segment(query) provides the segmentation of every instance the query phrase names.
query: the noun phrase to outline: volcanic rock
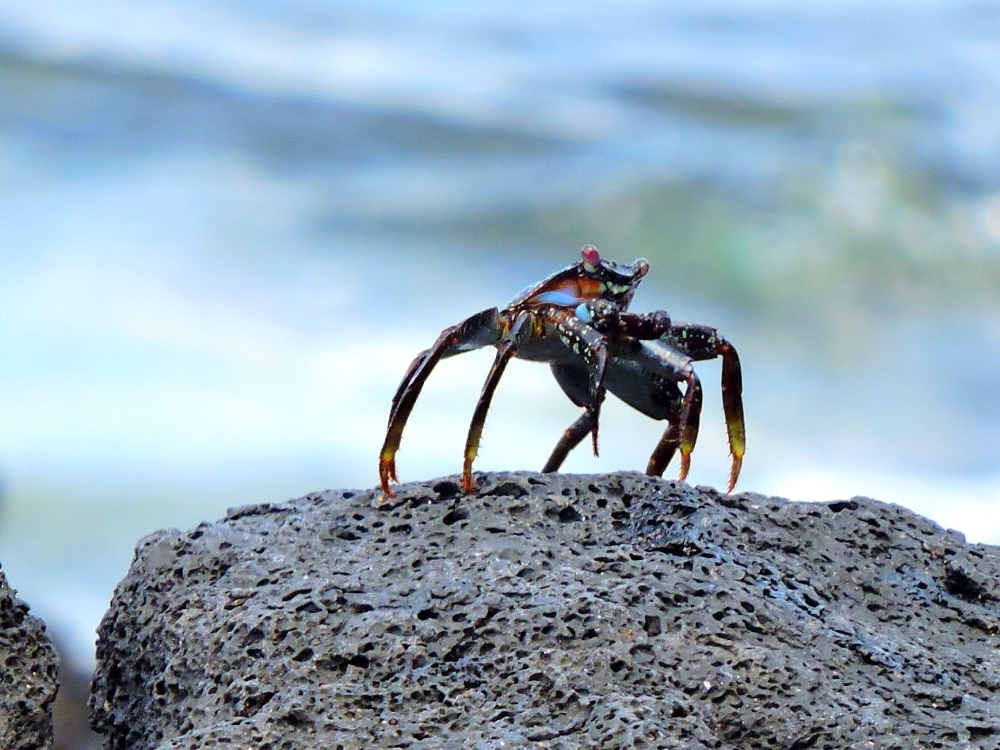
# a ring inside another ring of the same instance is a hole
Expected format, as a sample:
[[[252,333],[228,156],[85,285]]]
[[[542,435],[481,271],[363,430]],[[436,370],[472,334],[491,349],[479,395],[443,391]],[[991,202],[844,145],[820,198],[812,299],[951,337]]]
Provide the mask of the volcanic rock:
[[[45,631],[44,622],[29,614],[29,607],[17,597],[8,584],[5,575],[0,570],[0,747],[4,750],[40,750],[52,747],[53,739],[52,705],[56,697],[58,661],[54,648]]]
[[[276,750],[315,748],[625,748],[822,749],[1000,747],[1000,548],[973,544],[902,507],[862,498],[819,504],[795,503],[748,493],[729,495],[631,473],[595,475],[478,474],[478,493],[463,497],[454,479],[400,486],[396,499],[384,500],[378,491],[327,491],[282,504],[233,509],[224,520],[189,531],[165,530],[143,539],[101,626],[91,719],[111,750],[189,750],[219,746]]]

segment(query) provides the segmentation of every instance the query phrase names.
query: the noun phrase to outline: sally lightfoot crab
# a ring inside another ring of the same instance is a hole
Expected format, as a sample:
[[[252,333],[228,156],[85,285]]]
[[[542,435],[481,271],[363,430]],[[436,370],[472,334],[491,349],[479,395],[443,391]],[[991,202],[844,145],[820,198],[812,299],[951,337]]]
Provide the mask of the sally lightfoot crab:
[[[647,416],[670,423],[649,459],[645,473],[660,477],[678,449],[681,455],[680,480],[687,476],[698,433],[703,390],[692,363],[722,356],[722,396],[732,462],[727,491],[732,492],[738,479],[745,450],[741,365],[736,349],[713,328],[699,324],[673,323],[666,312],[632,313],[627,311],[638,285],[650,267],[645,259],[622,265],[601,258],[595,247],[585,246],[580,261],[523,290],[505,309],[490,308],[442,331],[435,343],[412,361],[393,399],[386,437],[379,459],[380,484],[387,497],[395,496],[389,482],[397,480],[395,458],[407,420],[427,378],[440,359],[492,345],[498,350],[475,409],[465,448],[462,485],[465,492],[473,491],[472,468],[493,394],[511,358],[548,362],[559,385],[574,404],[585,411],[562,435],[542,472],[556,472],[570,451],[590,433],[596,456],[600,408],[607,390]]]

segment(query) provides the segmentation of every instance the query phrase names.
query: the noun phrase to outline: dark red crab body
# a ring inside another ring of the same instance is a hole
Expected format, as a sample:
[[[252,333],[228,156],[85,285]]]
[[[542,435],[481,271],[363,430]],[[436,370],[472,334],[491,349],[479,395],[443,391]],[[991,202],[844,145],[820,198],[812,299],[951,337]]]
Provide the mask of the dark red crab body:
[[[602,259],[595,247],[585,246],[581,260],[519,293],[503,311],[493,307],[443,331],[433,346],[418,355],[411,364],[393,399],[386,438],[380,455],[379,468],[381,487],[387,496],[393,496],[389,480],[396,480],[395,459],[405,423],[428,376],[439,359],[491,345],[499,350],[474,413],[466,445],[462,482],[465,492],[473,491],[471,470],[493,393],[510,358],[549,362],[559,385],[575,404],[584,408],[584,414],[566,430],[543,469],[546,473],[557,470],[568,454],[589,432],[596,456],[600,407],[608,390],[647,416],[670,423],[648,462],[647,473],[660,477],[678,448],[681,453],[681,479],[685,479],[697,437],[703,391],[692,365],[693,361],[723,357],[723,401],[733,462],[729,484],[730,492],[737,482],[745,447],[741,368],[736,350],[713,328],[696,324],[674,324],[663,310],[641,315],[627,312],[636,289],[649,267],[644,259],[621,265]]]

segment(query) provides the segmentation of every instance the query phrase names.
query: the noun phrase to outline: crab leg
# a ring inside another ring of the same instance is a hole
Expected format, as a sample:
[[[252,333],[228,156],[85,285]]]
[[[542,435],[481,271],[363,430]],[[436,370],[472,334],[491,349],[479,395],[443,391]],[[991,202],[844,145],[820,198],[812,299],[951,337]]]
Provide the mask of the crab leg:
[[[567,456],[583,439],[593,428],[593,416],[588,410],[578,418],[563,434],[545,465],[542,469],[542,473],[552,473],[557,471]]]
[[[675,324],[661,339],[675,349],[698,361],[722,357],[722,394],[732,465],[727,493],[735,487],[740,472],[745,449],[745,422],[742,401],[742,379],[740,359],[735,348],[713,328],[697,324]]]
[[[431,350],[424,350],[417,355],[411,363],[403,377],[392,400],[389,418],[389,425],[393,421],[399,402],[406,390],[414,374],[424,361],[425,361]]]
[[[497,346],[498,352],[485,382],[472,419],[465,448],[462,482],[463,491],[470,494],[474,488],[472,482],[472,464],[477,454],[487,414],[495,391],[509,361],[516,356],[517,350],[532,333],[533,315],[527,312],[522,312],[516,317],[509,333]]]
[[[621,399],[654,419],[668,420],[670,424],[654,451],[647,468],[647,474],[661,476],[678,448],[682,451],[681,479],[686,478],[690,464],[690,456],[697,440],[702,404],[702,387],[692,367],[692,359],[658,341],[631,345],[624,356],[614,355],[609,364],[609,389]],[[570,451],[575,448],[592,427],[592,415],[588,411],[566,430],[543,468],[543,472],[557,471]],[[587,392],[587,370],[581,365],[553,365],[552,370],[557,381],[569,398],[578,405],[584,405]],[[683,394],[676,386],[683,381],[687,387]]]
[[[651,455],[646,471],[648,475],[661,476],[679,446],[681,451],[681,465],[679,476],[680,481],[686,480],[690,467],[690,456],[696,444],[699,428],[703,396],[701,384],[693,370],[689,370],[686,377],[687,385],[678,419],[673,419]]]
[[[584,359],[589,369],[589,400],[583,404],[591,418],[590,430],[594,455],[598,456],[598,436],[600,408],[605,396],[604,380],[608,358],[607,345],[604,336],[593,327],[579,318],[577,312],[563,309],[553,308],[548,310],[546,316],[549,323],[554,325],[563,344]]]
[[[396,480],[395,455],[398,450],[406,422],[426,380],[440,359],[495,344],[505,332],[508,324],[495,307],[483,311],[454,326],[445,329],[431,348],[423,352],[411,363],[393,399],[386,437],[380,454],[379,473],[381,488],[387,497],[395,496],[389,485],[390,480]]]
[[[543,474],[557,472],[567,456],[593,429],[594,414],[586,407],[591,400],[590,385],[590,374],[588,368],[582,364],[552,364],[551,369],[554,377],[564,392],[575,405],[585,408],[585,412],[565,431],[542,469]]]
[[[437,360],[492,345],[501,337],[503,322],[497,308],[490,308],[474,315],[460,323],[445,329],[432,347],[419,353],[410,364],[392,400],[389,421],[391,425],[401,400],[413,384],[413,380],[417,372],[429,357],[434,357],[434,361],[428,366],[432,369]],[[441,354],[436,353],[443,340],[449,344]],[[422,382],[418,387],[414,399],[422,386]],[[429,375],[429,370],[424,376]]]
[[[650,313],[621,313],[616,327],[619,332],[636,339],[643,340],[652,340],[660,338],[671,330],[672,325],[669,315],[663,311],[657,311]]]
[[[745,422],[742,401],[742,377],[740,360],[734,347],[726,341],[722,343],[722,395],[731,455],[733,460],[727,492],[732,492],[738,479],[745,450]]]

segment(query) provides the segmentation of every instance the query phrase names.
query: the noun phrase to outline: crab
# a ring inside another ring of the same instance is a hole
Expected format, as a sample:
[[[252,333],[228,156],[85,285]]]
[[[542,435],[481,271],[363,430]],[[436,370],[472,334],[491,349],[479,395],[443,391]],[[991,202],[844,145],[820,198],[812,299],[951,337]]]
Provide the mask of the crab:
[[[731,493],[737,483],[745,450],[745,423],[743,414],[741,365],[736,349],[711,326],[672,322],[667,312],[633,313],[627,311],[640,281],[648,274],[649,263],[641,258],[630,264],[619,264],[602,258],[594,246],[584,246],[580,261],[523,290],[504,309],[489,308],[443,330],[433,345],[416,356],[405,374],[392,401],[386,437],[379,458],[380,486],[387,497],[395,497],[390,483],[397,480],[395,459],[407,420],[429,375],[441,359],[493,345],[498,350],[476,406],[466,442],[461,483],[464,493],[474,492],[472,470],[492,397],[511,358],[549,363],[556,381],[572,402],[585,411],[561,436],[541,472],[557,472],[569,453],[589,434],[597,456],[600,409],[608,391],[646,416],[669,422],[646,467],[647,475],[661,476],[677,451],[681,453],[680,480],[686,479],[698,433],[703,391],[692,363],[722,357],[722,397],[732,462],[727,491]]]

